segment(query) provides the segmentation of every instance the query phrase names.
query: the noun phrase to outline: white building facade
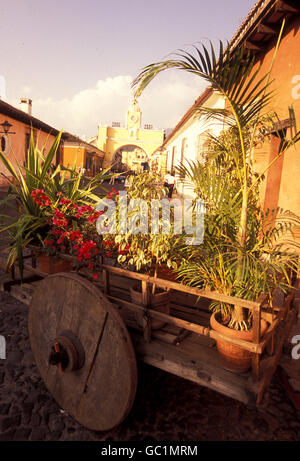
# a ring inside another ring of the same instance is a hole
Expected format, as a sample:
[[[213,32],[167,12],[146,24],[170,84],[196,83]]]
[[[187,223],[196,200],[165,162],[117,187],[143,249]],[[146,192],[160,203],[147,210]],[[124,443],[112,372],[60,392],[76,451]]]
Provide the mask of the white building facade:
[[[213,91],[212,88],[208,88],[195,102],[193,106],[188,110],[174,129],[163,143],[161,155],[165,156],[166,171],[171,171],[181,164],[187,164],[188,161],[205,163],[205,152],[209,139],[209,135],[218,136],[224,128],[223,122],[209,121],[206,116],[201,114],[201,108],[207,107],[212,108],[224,109],[225,105],[224,98]],[[176,176],[177,192],[180,196],[188,198],[193,196],[192,190],[183,184],[176,171]]]

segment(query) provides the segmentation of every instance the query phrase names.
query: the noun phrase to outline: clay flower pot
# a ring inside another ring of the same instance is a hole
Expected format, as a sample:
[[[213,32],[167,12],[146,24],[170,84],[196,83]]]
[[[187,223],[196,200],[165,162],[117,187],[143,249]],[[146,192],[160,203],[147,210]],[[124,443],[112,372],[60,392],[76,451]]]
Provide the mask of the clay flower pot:
[[[170,306],[169,308],[171,294],[167,291],[158,291],[154,294],[150,294],[150,308],[156,311],[168,314],[170,313]],[[133,303],[142,306],[143,302],[142,293],[140,288],[137,284],[136,286],[130,288],[131,299]],[[162,321],[152,318],[151,321],[151,329],[156,330],[162,328],[166,323]],[[139,326],[143,327],[143,314],[138,312],[136,315],[136,321]]]
[[[230,371],[240,373],[248,371],[251,367],[252,354],[251,352],[229,342],[220,340],[216,340],[217,346],[221,359],[224,368]],[[253,331],[245,331],[235,330],[227,327],[218,322],[215,317],[215,312],[210,318],[210,324],[212,329],[231,338],[241,339],[248,341],[252,341],[253,337]],[[266,321],[262,319],[261,322],[261,336],[266,332],[268,325]]]
[[[50,274],[62,272],[68,272],[72,270],[72,266],[70,262],[67,260],[58,258],[54,256],[49,256],[45,254],[39,254],[38,257],[38,261],[40,270],[45,273]]]
[[[166,265],[168,264],[163,264],[159,266],[157,273],[157,277],[162,279],[171,281],[176,282],[178,282],[176,273],[170,268]]]

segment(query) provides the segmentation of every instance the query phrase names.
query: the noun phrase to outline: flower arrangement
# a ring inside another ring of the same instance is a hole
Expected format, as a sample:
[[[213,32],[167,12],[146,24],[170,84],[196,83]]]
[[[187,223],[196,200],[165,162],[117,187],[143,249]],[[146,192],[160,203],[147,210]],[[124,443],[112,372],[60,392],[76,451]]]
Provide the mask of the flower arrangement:
[[[97,264],[102,253],[102,237],[97,233],[95,224],[100,215],[105,212],[95,210],[95,207],[89,204],[78,205],[68,198],[63,197],[61,192],[58,192],[55,201],[45,193],[44,189],[35,189],[31,194],[34,201],[40,208],[43,214],[47,219],[47,230],[43,239],[42,243],[45,253],[49,256],[58,256],[62,253],[76,256],[79,265],[85,266],[89,269],[93,271],[93,278],[97,279],[98,275],[95,271]]]
[[[170,269],[174,269],[178,266],[176,260],[180,259],[179,254],[182,249],[184,244],[183,235],[178,235],[173,232],[167,233],[142,232],[142,224],[141,227],[141,232],[133,232],[121,233],[119,223],[119,194],[114,191],[106,197],[116,201],[116,213],[112,218],[116,223],[116,233],[109,233],[104,236],[103,243],[107,251],[105,256],[117,258],[117,262],[125,268],[133,268],[140,272],[152,273],[156,277],[160,266],[165,265]],[[142,218],[147,214],[146,220],[151,228],[151,200],[155,199],[159,200],[166,197],[166,190],[163,186],[161,176],[148,171],[131,177],[127,191],[127,205],[131,201],[142,199],[147,206],[147,210],[141,210],[138,204],[136,210],[128,209],[128,228],[131,219],[137,219],[137,227],[139,227],[139,218],[134,217],[138,215]],[[162,218],[159,218],[158,226],[162,227]]]

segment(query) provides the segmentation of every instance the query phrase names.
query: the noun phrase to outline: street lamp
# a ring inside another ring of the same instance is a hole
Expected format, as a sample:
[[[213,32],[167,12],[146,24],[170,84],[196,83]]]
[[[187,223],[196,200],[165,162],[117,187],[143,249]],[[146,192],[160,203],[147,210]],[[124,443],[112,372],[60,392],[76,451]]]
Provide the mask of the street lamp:
[[[0,135],[2,133],[5,135],[1,136],[0,137],[0,147],[1,151],[7,155],[9,154],[9,146],[10,144],[8,134],[15,134],[15,132],[13,132],[9,131],[12,126],[6,119],[4,122],[0,124],[0,125],[3,129],[3,131],[0,131]]]
[[[9,131],[12,126],[12,124],[10,124],[6,119],[4,122],[0,124],[0,126],[2,126],[4,131],[0,132],[1,133],[3,133],[7,135],[8,133],[10,134],[14,134],[16,133],[12,132]]]

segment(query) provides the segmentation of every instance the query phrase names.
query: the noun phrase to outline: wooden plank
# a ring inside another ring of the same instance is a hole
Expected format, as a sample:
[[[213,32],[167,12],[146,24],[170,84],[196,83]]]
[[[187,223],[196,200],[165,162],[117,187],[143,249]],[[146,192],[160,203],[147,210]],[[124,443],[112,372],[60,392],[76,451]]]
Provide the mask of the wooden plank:
[[[197,311],[195,312],[186,312],[185,310],[181,310],[178,306],[173,306],[175,305],[171,304],[170,309],[170,315],[180,318],[187,321],[195,323],[200,324],[206,327],[209,327],[210,323],[210,315],[212,314],[206,313],[202,313],[202,314]]]
[[[146,342],[150,342],[151,340],[151,322],[149,316],[144,314],[142,322],[143,324],[144,338]],[[142,303],[144,307],[144,309],[147,309],[150,304],[150,298],[149,287],[147,281],[143,280],[142,281]],[[146,313],[148,314],[148,309]]]
[[[170,289],[179,291],[197,296],[215,300],[220,301],[226,302],[230,304],[235,304],[239,306],[247,308],[251,310],[257,309],[261,306],[259,302],[245,300],[240,298],[230,296],[218,293],[214,291],[203,290],[196,288],[187,286],[179,283],[157,278],[155,278],[145,274],[141,274],[114,267],[103,265],[102,268],[116,274],[123,275],[129,278],[137,280],[142,280],[146,281],[151,284],[155,283],[159,287],[166,289]]]
[[[210,300],[203,298],[199,300],[197,296],[176,291],[172,290],[171,293],[171,306],[175,308],[175,304],[180,311],[194,313],[196,316],[202,312],[208,312],[209,308]],[[120,297],[126,299],[123,295],[128,294],[130,287],[134,285],[136,282],[125,277],[114,274],[111,274],[110,283],[111,289],[114,289],[114,292],[119,294]]]
[[[256,43],[249,41],[251,40],[246,40],[244,44],[245,44],[245,48],[250,50],[253,51],[258,51],[258,52],[262,51],[263,48],[257,44],[254,44]]]
[[[194,287],[189,287],[180,283],[169,281],[164,279],[156,278],[150,276],[146,274],[142,274],[119,268],[106,265],[101,265],[100,267],[110,272],[115,274],[122,275],[125,277],[136,280],[143,280],[151,284],[155,284],[159,287],[166,289],[171,289],[176,290],[180,292],[188,293],[196,296],[214,300],[226,302],[230,304],[235,304],[239,306],[247,308],[251,310],[258,309],[261,303],[259,302],[251,301],[218,293],[218,292],[206,290],[202,290]],[[61,255],[66,259],[76,261],[75,257],[68,255]],[[30,246],[28,247],[33,249],[36,247]]]
[[[181,329],[179,333],[175,338],[173,341],[173,345],[174,344],[177,346],[182,343],[183,340],[187,338],[187,336],[191,334],[191,332],[187,330],[183,329]]]
[[[299,13],[299,7],[295,6],[290,4],[285,1],[283,1],[279,0],[275,5],[275,12],[295,13]]]
[[[268,26],[270,25],[262,24],[263,23],[259,24],[256,30],[259,33],[270,35],[276,35],[278,34],[278,30],[277,30],[273,27]]]
[[[179,292],[172,292],[171,295],[170,311],[175,317],[179,317],[189,321],[193,321],[192,319],[206,326],[210,325],[209,324],[210,313],[205,308],[201,309],[197,307],[187,307],[178,303],[182,300],[178,297]],[[129,289],[130,285],[127,280],[123,277],[116,276],[110,276],[110,283],[111,295],[117,298],[126,300],[130,302],[131,300]],[[122,286],[120,288],[120,282],[122,282]],[[176,303],[173,301],[176,300]]]
[[[283,320],[288,315],[290,308],[290,306],[296,296],[297,290],[300,284],[300,280],[298,278],[295,285],[295,289],[292,290],[288,295],[284,301],[284,304],[280,309],[274,321],[272,322],[264,336],[264,338],[261,342],[260,347],[260,353],[262,353],[264,349],[270,341],[274,342],[274,333]],[[273,349],[273,345],[272,344],[271,349],[272,350]]]
[[[260,343],[261,331],[261,318],[260,311],[254,311],[252,320],[253,324],[253,341],[256,345]],[[252,355],[252,370],[256,379],[258,380],[259,378],[259,374],[260,370],[259,369],[259,365],[260,357],[258,353]]]
[[[222,334],[210,329],[194,323],[190,322],[159,312],[149,309],[149,316],[157,319],[186,329],[205,336],[209,336],[214,339],[219,339],[223,340],[232,344],[238,345],[251,352],[258,353],[260,345],[239,339],[234,338],[230,338]],[[143,307],[137,305],[130,302],[109,296],[108,298],[116,304],[123,306],[136,311],[143,312]]]
[[[139,359],[148,364],[196,383],[203,386],[208,387],[227,396],[231,397],[247,404],[251,404],[255,403],[255,394],[252,389],[248,385],[248,376],[237,375],[222,369],[219,363],[218,353],[216,349],[214,350],[199,346],[195,352],[195,345],[192,345],[193,350],[192,354],[186,351],[182,346],[188,342],[187,338],[181,346],[163,343],[157,339],[153,339],[150,344],[140,340],[141,336],[133,332],[132,336],[136,352]]]
[[[110,294],[110,275],[108,271],[104,270],[103,271],[103,289],[105,294]]]
[[[277,334],[275,338],[275,352],[273,356],[268,358],[264,363],[262,360],[261,367],[261,372],[262,378],[259,383],[257,391],[257,406],[261,403],[264,391],[270,383],[279,362],[282,350],[283,345],[285,340],[288,336],[290,331],[295,320],[295,312],[289,311],[288,317],[286,321],[281,322],[277,329]]]

